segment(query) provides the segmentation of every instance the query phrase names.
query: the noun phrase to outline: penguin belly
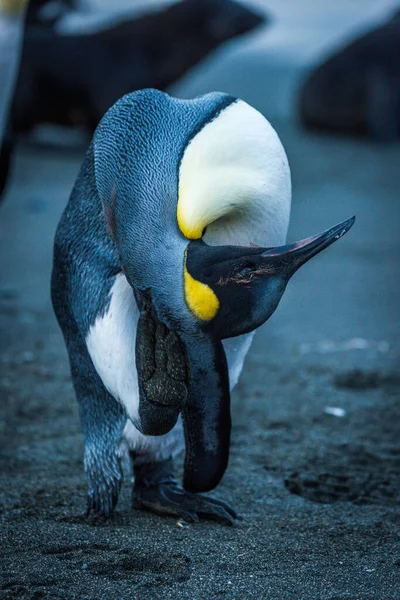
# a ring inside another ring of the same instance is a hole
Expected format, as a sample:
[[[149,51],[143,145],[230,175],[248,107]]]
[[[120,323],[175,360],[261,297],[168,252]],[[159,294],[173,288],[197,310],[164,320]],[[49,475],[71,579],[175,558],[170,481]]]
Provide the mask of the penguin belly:
[[[151,456],[152,460],[162,460],[178,454],[184,449],[184,438],[182,422],[180,418],[171,431],[161,436],[144,436],[135,425],[139,420],[139,387],[135,354],[136,330],[140,314],[131,287],[123,273],[119,273],[115,278],[109,293],[108,307],[96,318],[86,337],[86,345],[93,364],[104,385],[110,394],[123,406],[128,417],[122,436],[120,452],[132,451],[139,462]],[[254,332],[223,341],[228,365],[231,392],[237,383],[247,353],[250,347]]]
[[[129,419],[134,423],[139,423],[139,391],[135,357],[136,330],[139,318],[139,311],[134,298],[133,291],[123,274],[119,273],[115,278],[110,290],[108,307],[96,317],[94,324],[90,327],[85,340],[88,351],[94,366],[108,392],[123,406]]]

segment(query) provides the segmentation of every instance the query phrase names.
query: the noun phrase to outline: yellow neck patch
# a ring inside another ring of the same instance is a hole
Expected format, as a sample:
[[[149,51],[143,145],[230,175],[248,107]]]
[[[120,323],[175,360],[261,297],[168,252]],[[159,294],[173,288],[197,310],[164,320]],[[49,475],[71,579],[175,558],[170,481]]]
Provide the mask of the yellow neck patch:
[[[218,311],[220,304],[218,298],[210,287],[193,278],[189,273],[186,266],[186,254],[185,252],[184,269],[184,289],[186,301],[192,313],[199,319],[206,321],[213,319]]]
[[[188,219],[185,219],[183,207],[182,202],[178,200],[177,211],[177,220],[179,228],[181,232],[187,239],[192,240],[201,239],[203,231],[207,224],[206,220],[200,221],[199,220],[195,223],[190,223]]]

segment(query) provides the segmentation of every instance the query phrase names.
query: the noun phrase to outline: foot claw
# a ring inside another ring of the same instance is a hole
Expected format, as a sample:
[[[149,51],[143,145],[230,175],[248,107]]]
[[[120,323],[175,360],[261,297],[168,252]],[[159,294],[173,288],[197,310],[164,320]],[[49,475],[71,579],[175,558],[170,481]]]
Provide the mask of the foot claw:
[[[119,482],[107,490],[90,489],[88,494],[86,516],[88,517],[91,513],[103,515],[106,519],[111,516],[118,501],[120,484]]]
[[[160,514],[165,514],[181,518],[187,522],[192,523],[198,522],[200,519],[213,520],[223,524],[233,525],[237,517],[236,512],[225,503],[205,496],[193,494],[186,491],[173,482],[168,482],[149,486],[135,485],[133,496],[133,504],[134,508],[142,509],[154,512]]]

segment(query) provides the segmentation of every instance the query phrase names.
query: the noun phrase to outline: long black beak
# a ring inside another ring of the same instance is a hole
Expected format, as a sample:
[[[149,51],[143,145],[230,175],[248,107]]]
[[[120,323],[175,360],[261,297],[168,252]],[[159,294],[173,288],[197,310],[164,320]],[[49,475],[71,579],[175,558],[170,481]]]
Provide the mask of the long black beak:
[[[262,253],[261,256],[267,258],[281,258],[287,262],[290,274],[291,275],[301,266],[317,254],[339,239],[351,229],[355,221],[355,216],[338,224],[315,236],[287,245],[270,249]]]

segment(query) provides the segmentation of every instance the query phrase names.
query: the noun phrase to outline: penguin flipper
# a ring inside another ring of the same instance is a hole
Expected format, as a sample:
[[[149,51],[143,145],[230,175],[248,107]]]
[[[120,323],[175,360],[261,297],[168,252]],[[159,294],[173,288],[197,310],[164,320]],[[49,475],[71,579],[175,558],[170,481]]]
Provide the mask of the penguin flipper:
[[[148,294],[135,290],[135,295],[140,312],[136,335],[136,367],[138,376],[139,396],[139,409],[140,431],[146,435],[162,435],[169,432],[173,428],[184,405],[189,384],[188,360],[186,355],[185,348],[178,335],[161,322],[158,318]]]
[[[183,410],[183,417],[186,445],[183,487],[189,492],[206,492],[216,487],[220,481],[228,465],[231,425],[229,380],[228,367],[222,343],[205,335],[194,339],[189,337],[182,338],[185,344],[189,361],[191,381],[188,397]]]

